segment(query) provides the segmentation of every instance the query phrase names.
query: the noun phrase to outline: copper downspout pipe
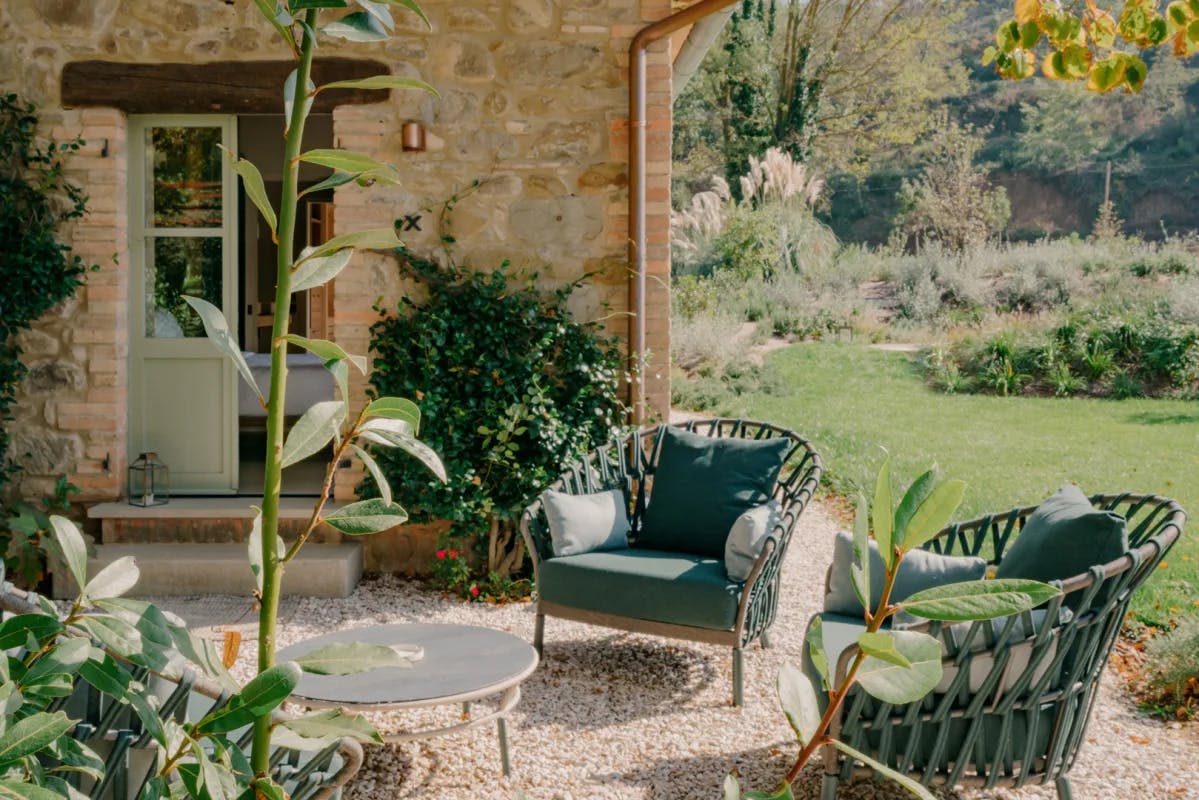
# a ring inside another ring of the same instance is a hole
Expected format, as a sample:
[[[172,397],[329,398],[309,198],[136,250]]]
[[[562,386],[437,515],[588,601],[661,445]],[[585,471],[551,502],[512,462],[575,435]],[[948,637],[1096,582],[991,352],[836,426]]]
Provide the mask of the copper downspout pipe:
[[[646,135],[646,54],[649,46],[672,33],[732,4],[738,0],[700,0],[689,7],[649,25],[635,35],[630,46],[629,163],[630,167],[628,208],[629,224],[629,307],[634,310],[629,322],[630,363],[634,378],[630,390],[630,405],[634,424],[641,425],[646,415],[645,401],[646,311]]]

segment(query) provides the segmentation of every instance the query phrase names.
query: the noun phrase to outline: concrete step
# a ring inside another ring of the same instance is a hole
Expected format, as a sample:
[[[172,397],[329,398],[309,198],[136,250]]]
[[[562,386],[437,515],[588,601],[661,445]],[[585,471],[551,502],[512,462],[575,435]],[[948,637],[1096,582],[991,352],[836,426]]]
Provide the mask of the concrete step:
[[[124,556],[134,556],[140,571],[140,580],[129,596],[226,594],[249,595],[256,587],[249,565],[246,544],[140,543],[136,544],[101,544],[96,547],[96,556],[89,559],[88,574],[92,577],[102,568]],[[309,542],[286,568],[282,587],[283,595],[340,598],[347,597],[354,591],[361,577],[363,568],[362,545],[357,542],[330,544]],[[64,570],[55,570],[53,585],[54,596],[61,599],[75,596],[74,583]]]

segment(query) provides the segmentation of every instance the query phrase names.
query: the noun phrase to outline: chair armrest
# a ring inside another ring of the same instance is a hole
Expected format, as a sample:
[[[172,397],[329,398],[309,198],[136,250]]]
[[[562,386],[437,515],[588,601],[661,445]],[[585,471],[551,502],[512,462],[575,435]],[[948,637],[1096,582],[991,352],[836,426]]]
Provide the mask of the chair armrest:
[[[770,588],[777,585],[784,549],[781,545],[777,529],[767,537],[763,547],[743,585],[737,616],[736,629],[739,639],[743,644],[755,638],[772,623],[777,606],[777,598]]]
[[[545,532],[537,531],[537,520],[542,508],[542,500],[539,498],[527,507],[521,515],[519,522],[520,531],[528,554],[533,567],[534,577],[534,587],[538,586],[540,564],[546,551],[543,547],[546,543],[543,537]]]

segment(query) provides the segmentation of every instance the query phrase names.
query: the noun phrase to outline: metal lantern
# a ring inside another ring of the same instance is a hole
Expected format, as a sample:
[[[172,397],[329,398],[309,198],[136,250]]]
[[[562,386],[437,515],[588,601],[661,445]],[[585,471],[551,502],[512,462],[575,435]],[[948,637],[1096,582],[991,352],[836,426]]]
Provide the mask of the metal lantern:
[[[131,505],[145,507],[163,505],[169,501],[169,471],[166,465],[160,461],[157,453],[147,452],[140,454],[128,467],[128,501]]]

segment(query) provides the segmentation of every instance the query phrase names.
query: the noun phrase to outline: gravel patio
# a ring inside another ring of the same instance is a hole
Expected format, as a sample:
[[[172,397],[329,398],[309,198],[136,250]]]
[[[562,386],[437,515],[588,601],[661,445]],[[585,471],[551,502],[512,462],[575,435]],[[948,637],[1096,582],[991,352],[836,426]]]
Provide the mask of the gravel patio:
[[[750,789],[772,789],[796,749],[774,697],[773,679],[782,661],[798,659],[805,620],[820,606],[824,574],[838,522],[817,503],[801,519],[786,563],[779,617],[794,624],[777,627],[775,648],[746,652],[746,708],[730,707],[730,658],[726,649],[615,632],[559,620],[547,620],[546,660],[523,685],[524,696],[509,721],[515,775],[509,782],[500,777],[494,728],[486,727],[448,738],[368,750],[366,764],[348,792],[352,800],[410,798],[511,800],[519,788],[532,800],[714,800],[725,773],[737,767]],[[1072,773],[1079,800],[1199,798],[1199,730],[1137,717],[1133,703],[1110,670],[1104,681],[1086,747]],[[532,640],[534,616],[530,604],[491,606],[441,598],[418,583],[389,577],[364,581],[352,598],[336,601],[309,599],[285,602],[282,645],[334,629],[394,622],[451,622],[496,627]],[[240,598],[208,599],[191,603],[165,598],[160,602],[216,632],[230,626],[228,613],[244,608]],[[452,721],[456,712],[447,710],[378,716],[380,726]],[[865,780],[842,791],[847,798],[905,798],[908,794],[887,785]],[[1053,798],[1051,788],[965,792],[943,796],[967,798]],[[819,765],[811,766],[797,785],[797,798],[819,796]],[[245,638],[239,665],[246,670],[253,659],[252,624],[236,624]]]

